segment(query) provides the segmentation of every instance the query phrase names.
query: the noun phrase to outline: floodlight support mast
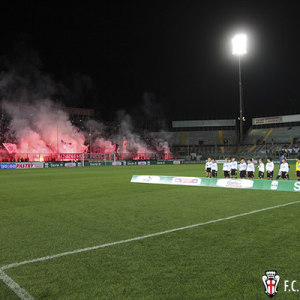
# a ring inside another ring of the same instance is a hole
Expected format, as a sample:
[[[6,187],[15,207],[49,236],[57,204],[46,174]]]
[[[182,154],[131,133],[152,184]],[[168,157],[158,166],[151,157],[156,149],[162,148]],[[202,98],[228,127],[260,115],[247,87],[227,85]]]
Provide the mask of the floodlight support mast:
[[[241,57],[239,54],[238,58],[239,74],[239,103],[240,109],[239,109],[240,133],[240,145],[242,144],[243,140],[243,99],[242,86],[241,69]]]
[[[238,57],[239,79],[239,121],[240,125],[239,136],[239,144],[241,145],[243,142],[243,123],[244,119],[243,114],[243,98],[241,71],[241,57],[245,54],[247,53],[247,37],[245,34],[241,33],[236,35],[235,35],[232,40],[232,54],[237,56]]]

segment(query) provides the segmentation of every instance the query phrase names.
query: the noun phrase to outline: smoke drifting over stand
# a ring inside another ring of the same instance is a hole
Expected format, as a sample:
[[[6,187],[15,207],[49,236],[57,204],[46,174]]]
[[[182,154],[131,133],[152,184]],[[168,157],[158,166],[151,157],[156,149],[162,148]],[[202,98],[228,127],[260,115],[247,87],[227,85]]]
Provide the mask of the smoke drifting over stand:
[[[10,153],[17,153],[23,155],[35,153],[45,155],[63,153],[80,153],[89,152],[114,154],[114,158],[121,159],[137,159],[164,158],[169,157],[170,153],[168,143],[161,139],[152,137],[145,132],[137,133],[133,118],[125,111],[120,109],[115,120],[108,125],[96,120],[90,120],[80,123],[73,122],[61,103],[52,100],[58,98],[63,99],[65,95],[69,95],[73,92],[61,83],[56,83],[50,75],[46,74],[39,69],[40,61],[34,52],[29,51],[28,57],[14,64],[8,63],[6,72],[0,73],[0,95],[2,102],[2,110],[10,117],[6,132],[2,132],[2,142],[6,150]],[[144,100],[144,105],[141,109],[146,115],[150,115],[151,99],[145,95]]]
[[[98,153],[115,153],[120,155],[124,159],[149,159],[150,156],[157,155],[156,158],[164,158],[170,154],[170,150],[166,141],[155,139],[148,140],[135,133],[131,118],[126,112],[122,111],[118,112],[118,128],[110,128],[101,123],[94,120],[90,120],[85,123],[82,129],[72,124],[67,113],[61,107],[49,100],[43,100],[33,103],[3,102],[3,109],[7,112],[11,119],[8,132],[6,134],[5,143],[17,144],[14,152],[22,154],[34,153],[45,154],[68,153],[83,153],[87,151]]]
[[[8,135],[15,139],[19,153],[40,153],[44,154],[69,152],[74,153],[82,153],[86,150],[85,141],[85,135],[71,123],[67,114],[52,102],[49,99],[31,104],[21,103],[12,103],[4,102],[3,105],[4,110],[9,114],[12,119],[10,123]]]

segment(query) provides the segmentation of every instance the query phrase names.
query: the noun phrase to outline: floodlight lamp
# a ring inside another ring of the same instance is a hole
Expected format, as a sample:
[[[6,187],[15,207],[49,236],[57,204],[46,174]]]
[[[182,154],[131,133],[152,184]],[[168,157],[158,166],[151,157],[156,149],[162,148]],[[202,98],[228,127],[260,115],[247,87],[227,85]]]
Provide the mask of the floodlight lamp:
[[[232,53],[233,55],[237,55],[239,56],[243,55],[247,53],[247,37],[245,34],[241,33],[236,35],[235,35],[232,40]]]

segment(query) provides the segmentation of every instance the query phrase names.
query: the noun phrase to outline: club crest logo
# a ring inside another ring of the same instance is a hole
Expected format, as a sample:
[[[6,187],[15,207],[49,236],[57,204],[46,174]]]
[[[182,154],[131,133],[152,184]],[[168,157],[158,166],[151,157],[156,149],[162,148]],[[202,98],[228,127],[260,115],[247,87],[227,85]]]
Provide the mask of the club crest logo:
[[[271,297],[275,296],[277,293],[277,289],[280,278],[280,276],[275,273],[277,273],[275,270],[265,271],[265,275],[262,276],[262,280],[265,288],[265,294]]]

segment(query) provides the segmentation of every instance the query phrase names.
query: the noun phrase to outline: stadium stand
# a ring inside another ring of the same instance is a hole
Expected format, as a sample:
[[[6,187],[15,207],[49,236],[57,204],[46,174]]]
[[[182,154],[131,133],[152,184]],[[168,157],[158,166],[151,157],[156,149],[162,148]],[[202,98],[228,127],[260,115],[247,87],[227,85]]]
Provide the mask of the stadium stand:
[[[252,119],[257,120],[258,124],[253,124],[244,134],[244,140],[242,145],[238,145],[238,135],[235,120],[209,120],[173,121],[173,127],[168,130],[161,131],[141,130],[140,138],[152,149],[155,143],[160,144],[166,142],[171,151],[170,153],[176,158],[183,158],[189,160],[202,160],[212,156],[218,159],[222,159],[227,156],[235,155],[237,158],[241,156],[252,157],[272,155],[274,157],[286,152],[291,156],[298,155],[300,142],[300,121],[295,123],[284,123],[285,118],[290,119],[296,116],[283,116],[279,117],[271,117]],[[69,112],[71,123],[84,130],[84,121],[89,119],[93,115],[94,111],[75,108],[63,108]],[[9,124],[9,117],[2,111],[1,115],[0,138],[1,143],[9,139],[10,143],[15,143],[13,137],[8,137],[7,132]],[[119,129],[118,123],[111,122],[104,125],[111,130],[110,135],[118,133]],[[4,161],[10,158],[2,143],[0,147],[0,152],[2,156],[1,160]],[[269,122],[266,124],[261,124],[262,121]],[[274,124],[274,120],[279,123]]]
[[[285,144],[300,140],[300,126],[297,126],[293,127],[286,127],[264,128],[251,128],[248,132],[245,140],[245,144],[259,144],[264,142],[271,143],[285,143]]]
[[[300,126],[297,126],[293,127],[282,127],[274,128],[268,140],[268,142],[281,143],[291,143],[298,142],[300,139]]]
[[[210,130],[208,131],[188,131],[166,132],[152,133],[152,136],[161,137],[167,138],[168,142],[175,146],[211,146],[228,144],[233,145],[236,141],[236,132],[233,130]]]
[[[250,128],[250,129],[247,133],[244,142],[246,144],[257,144],[261,142],[263,142],[263,140],[266,140],[266,136],[267,138],[270,130],[269,128],[264,128],[256,129]]]
[[[241,152],[256,155],[266,154],[274,156],[282,154],[285,150],[290,156],[294,156],[298,154],[298,144],[300,144],[300,115],[287,115],[285,116],[280,116],[256,118],[252,119],[252,126],[247,132]]]
[[[251,157],[260,156],[267,157],[267,155],[278,156],[285,150],[289,155],[294,155],[298,154],[300,141],[300,126],[299,122],[294,123],[289,121],[299,117],[294,115],[290,116],[270,117],[255,119],[257,123],[252,125],[245,133],[245,137],[242,145],[237,145],[237,132],[235,126],[222,126],[222,120],[210,121],[176,121],[176,128],[170,131],[166,131],[161,134],[168,142],[171,147],[172,152],[179,157],[188,159],[192,153],[199,157],[205,158],[209,155],[219,158],[232,155]],[[218,127],[212,125],[218,123]],[[266,121],[266,124],[262,123],[262,121]],[[184,125],[189,127],[182,128]],[[271,122],[277,122],[275,125]],[[160,133],[151,133],[155,135]],[[288,124],[285,120],[289,120]]]
[[[195,120],[193,121],[179,121],[173,122],[173,131],[156,132],[152,132],[152,136],[163,138],[170,144],[172,153],[177,157],[189,159],[192,153],[197,158],[215,154],[216,153],[220,153],[220,155],[225,155],[225,153],[232,153],[236,152],[236,147],[237,137],[235,125],[235,120]]]

